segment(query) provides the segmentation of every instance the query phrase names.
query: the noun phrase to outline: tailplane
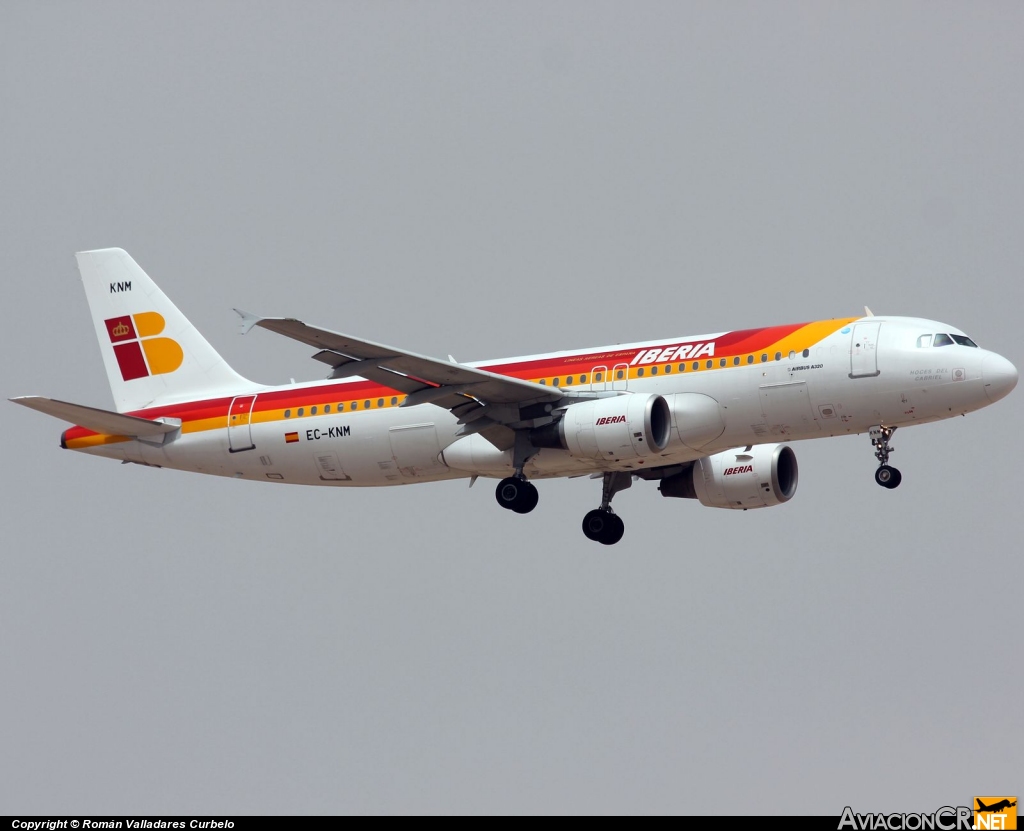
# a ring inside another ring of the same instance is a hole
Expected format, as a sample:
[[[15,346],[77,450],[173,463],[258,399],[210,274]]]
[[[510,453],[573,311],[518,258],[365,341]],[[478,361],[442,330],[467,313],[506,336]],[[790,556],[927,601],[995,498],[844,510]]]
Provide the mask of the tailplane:
[[[117,411],[126,412],[192,397],[228,395],[252,384],[235,372],[132,258],[123,249],[112,248],[77,253],[76,256]]]

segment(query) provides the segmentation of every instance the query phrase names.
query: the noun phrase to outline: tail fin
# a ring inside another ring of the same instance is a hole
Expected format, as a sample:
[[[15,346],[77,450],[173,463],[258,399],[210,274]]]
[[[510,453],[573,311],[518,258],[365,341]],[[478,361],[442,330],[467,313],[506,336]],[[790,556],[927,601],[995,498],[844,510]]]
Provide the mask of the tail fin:
[[[78,253],[76,257],[92,315],[117,412],[125,412],[195,396],[228,395],[250,384],[233,370],[148,276],[124,250],[112,248]]]

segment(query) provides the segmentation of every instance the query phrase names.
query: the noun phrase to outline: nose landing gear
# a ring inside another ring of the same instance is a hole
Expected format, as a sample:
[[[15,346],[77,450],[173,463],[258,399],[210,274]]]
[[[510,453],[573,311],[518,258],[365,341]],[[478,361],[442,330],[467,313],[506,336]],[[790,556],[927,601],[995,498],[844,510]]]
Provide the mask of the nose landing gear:
[[[875,482],[881,486],[891,489],[898,487],[902,480],[902,476],[899,470],[888,464],[889,456],[894,450],[889,443],[890,438],[897,428],[881,426],[870,429],[869,434],[872,445],[875,449],[875,456],[880,463],[875,473]]]

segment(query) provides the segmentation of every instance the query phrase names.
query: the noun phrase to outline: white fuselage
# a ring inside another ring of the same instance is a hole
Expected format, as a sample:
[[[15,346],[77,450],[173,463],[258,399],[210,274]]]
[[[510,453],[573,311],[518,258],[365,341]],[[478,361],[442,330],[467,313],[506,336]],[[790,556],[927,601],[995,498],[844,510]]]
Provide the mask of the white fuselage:
[[[949,325],[915,318],[873,317],[852,321],[803,350],[762,359],[760,354],[726,360],[702,355],[696,372],[689,363],[638,376],[636,365],[619,381],[610,367],[578,366],[588,381],[571,389],[609,394],[655,393],[665,397],[696,393],[713,400],[722,429],[691,443],[676,440],[688,425],[674,424],[673,439],[663,452],[644,458],[580,459],[561,449],[539,449],[523,470],[531,479],[666,466],[688,461],[734,447],[866,432],[877,424],[892,427],[929,422],[976,410],[1007,394],[1016,381],[1016,371],[1002,357],[977,347],[955,344],[938,347],[918,345],[921,335],[961,332]],[[75,449],[137,463],[262,481],[335,486],[384,486],[472,476],[503,477],[513,472],[512,450],[500,451],[480,434],[460,435],[464,428],[450,411],[430,404],[409,407],[389,406],[385,406],[343,411],[292,407],[285,418],[243,419],[234,426],[177,432],[160,441],[129,440]],[[333,381],[284,387],[260,387],[241,392],[234,398],[256,413],[249,399],[287,390],[298,398],[347,383]],[[549,355],[475,364],[484,368],[534,362]],[[559,356],[586,355],[599,350],[584,350]]]

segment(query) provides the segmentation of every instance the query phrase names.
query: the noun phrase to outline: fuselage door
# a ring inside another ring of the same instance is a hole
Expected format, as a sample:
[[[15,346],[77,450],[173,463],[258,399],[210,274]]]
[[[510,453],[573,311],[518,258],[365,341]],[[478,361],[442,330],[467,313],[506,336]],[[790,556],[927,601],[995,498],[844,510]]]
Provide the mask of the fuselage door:
[[[239,396],[233,399],[229,408],[228,427],[229,448],[231,453],[254,449],[251,432],[251,415],[256,398],[255,394],[247,396]]]
[[[615,365],[613,369],[612,382],[612,390],[626,390],[628,385],[628,381],[629,365],[624,363]]]
[[[607,382],[607,366],[598,366],[593,368],[591,375],[591,385],[592,391],[605,391]]]
[[[877,363],[877,346],[881,322],[863,322],[854,325],[851,338],[851,368],[849,377],[853,378],[862,377],[873,377],[879,375]]]

